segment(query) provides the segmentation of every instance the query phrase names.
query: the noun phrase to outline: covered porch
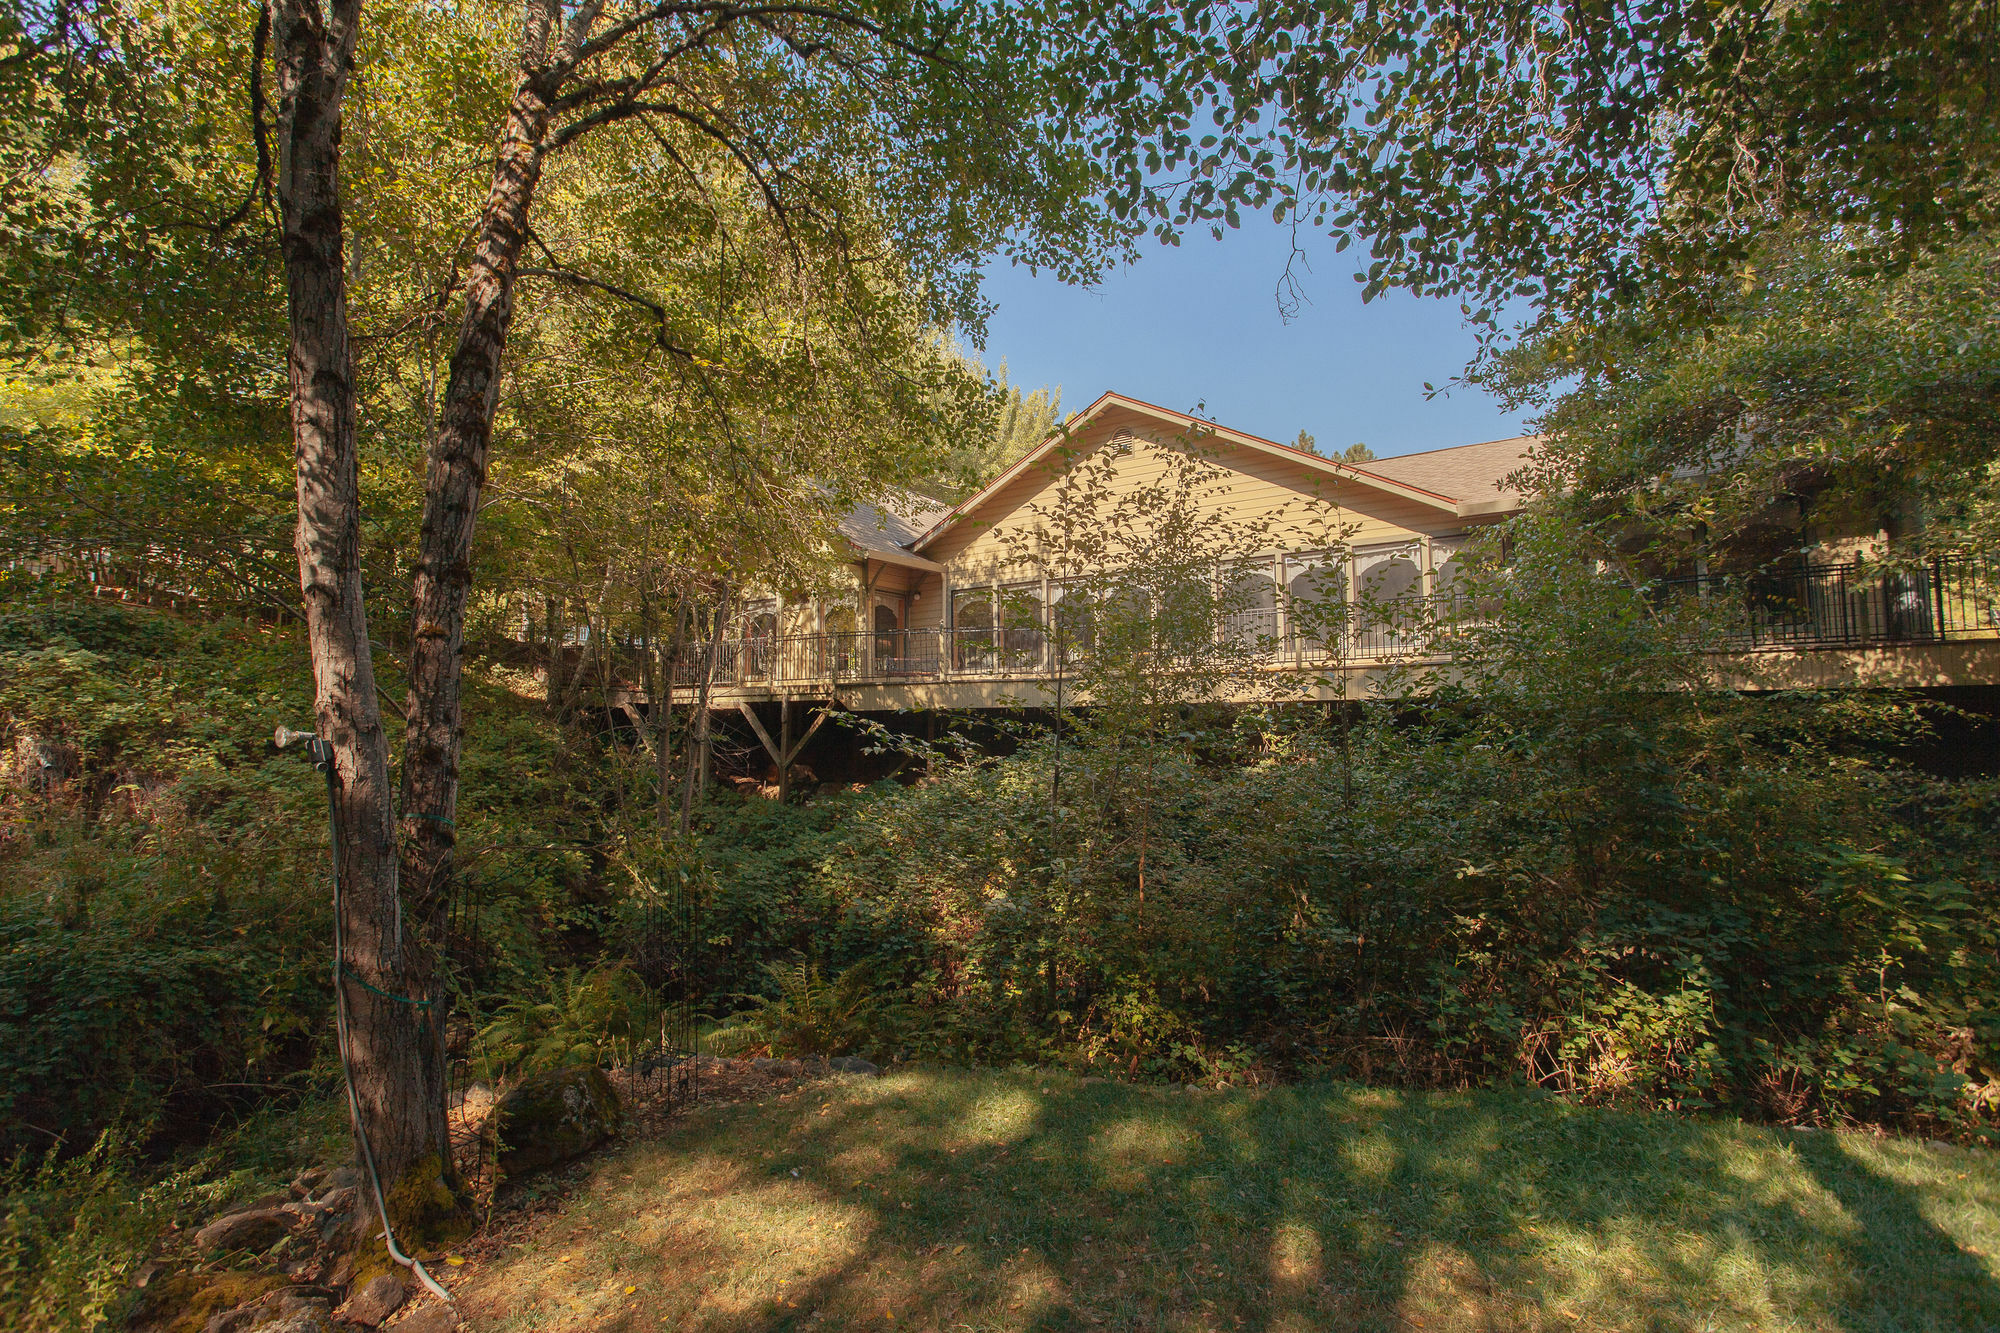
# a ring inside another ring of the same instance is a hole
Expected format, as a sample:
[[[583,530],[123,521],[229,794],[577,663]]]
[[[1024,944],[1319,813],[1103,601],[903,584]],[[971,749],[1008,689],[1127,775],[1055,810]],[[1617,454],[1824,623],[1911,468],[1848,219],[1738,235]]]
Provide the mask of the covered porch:
[[[1067,638],[1055,628],[1055,598],[1029,599],[1024,610],[983,601],[955,607],[942,569],[906,555],[903,563],[876,560],[870,555],[857,599],[872,623],[862,628],[855,604],[813,604],[750,610],[739,622],[743,632],[716,641],[711,659],[682,662],[674,679],[677,701],[692,701],[706,677],[710,699],[723,706],[742,700],[865,698],[875,707],[982,707],[1008,700],[1044,705],[1075,662],[1075,630]],[[1805,654],[1835,662],[1867,656],[1875,683],[1895,683],[1884,667],[1907,655],[1913,669],[1939,656],[1910,650],[1954,644],[1990,646],[2000,635],[2000,571],[1975,556],[1944,556],[1915,571],[1886,572],[1856,563],[1805,567],[1743,579],[1714,576],[1664,581],[1654,594],[1663,599],[1691,597],[1715,604],[1721,627],[1704,647],[1723,655]],[[1306,629],[1311,620],[1288,613],[1299,592],[1279,585],[1280,596],[1232,616],[1220,630],[1272,674],[1371,676],[1394,664],[1445,660],[1438,636],[1479,618],[1480,606],[1452,590],[1424,593],[1415,581],[1399,594],[1350,617],[1338,633]],[[1945,654],[1987,677],[1991,651]],[[928,618],[956,623],[910,624]]]

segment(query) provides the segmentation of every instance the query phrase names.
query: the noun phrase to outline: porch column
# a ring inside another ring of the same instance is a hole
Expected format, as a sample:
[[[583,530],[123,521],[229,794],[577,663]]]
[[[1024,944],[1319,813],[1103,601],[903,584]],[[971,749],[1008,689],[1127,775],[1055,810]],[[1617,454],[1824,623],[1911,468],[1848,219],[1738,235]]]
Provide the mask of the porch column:
[[[1355,651],[1358,632],[1363,628],[1362,617],[1363,608],[1360,596],[1360,563],[1358,555],[1350,545],[1348,552],[1344,596],[1345,613],[1341,634],[1344,640],[1339,650],[1339,656],[1343,661]]]
[[[786,627],[788,606],[785,595],[780,591],[775,594],[774,634],[769,649],[771,659],[767,673],[767,680],[773,685],[790,678],[786,665]]]
[[[1281,660],[1286,653],[1289,641],[1288,624],[1289,619],[1288,600],[1289,590],[1285,579],[1286,569],[1286,558],[1284,552],[1274,552],[1271,562],[1271,575],[1273,579],[1273,657]]]
[[[825,601],[816,593],[813,598],[813,641],[811,653],[811,674],[814,679],[826,678],[830,679],[832,674],[830,646],[827,639],[825,625]]]
[[[941,679],[949,678],[952,667],[952,659],[956,644],[955,631],[954,589],[948,570],[940,574],[942,604],[940,608],[941,620],[938,673]]]
[[[864,679],[875,679],[874,635],[872,597],[872,582],[867,572],[868,562],[865,558],[858,563],[858,590],[856,594],[857,614],[856,618],[857,630],[861,635],[861,674]]]
[[[1052,584],[1044,564],[1040,575],[1041,625],[1043,630],[1042,651],[1042,669],[1045,675],[1053,673],[1056,668],[1055,657],[1055,625],[1056,607],[1052,597]]]

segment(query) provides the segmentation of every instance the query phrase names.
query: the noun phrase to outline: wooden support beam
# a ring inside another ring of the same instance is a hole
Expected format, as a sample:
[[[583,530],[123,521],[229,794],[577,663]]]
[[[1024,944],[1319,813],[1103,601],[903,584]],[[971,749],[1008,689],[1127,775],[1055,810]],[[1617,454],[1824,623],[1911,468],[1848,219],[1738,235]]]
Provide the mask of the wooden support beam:
[[[777,766],[781,796],[789,795],[789,771],[799,755],[824,723],[832,710],[832,704],[823,705],[817,712],[808,728],[796,742],[791,742],[789,727],[784,730],[785,743],[781,745],[773,740],[749,703],[740,701],[737,706]],[[788,723],[790,705],[788,701],[781,705]]]
[[[794,761],[831,713],[833,705],[829,704],[821,707],[805,732],[793,747],[791,757]]]
[[[737,706],[742,715],[746,718],[765,749],[776,763],[783,764],[783,755],[781,749],[772,739],[748,702],[739,702]]]
[[[779,740],[782,757],[778,766],[778,798],[781,804],[788,803],[790,792],[790,778],[791,758],[794,753],[792,740],[793,732],[793,701],[788,697],[780,702],[780,724]]]

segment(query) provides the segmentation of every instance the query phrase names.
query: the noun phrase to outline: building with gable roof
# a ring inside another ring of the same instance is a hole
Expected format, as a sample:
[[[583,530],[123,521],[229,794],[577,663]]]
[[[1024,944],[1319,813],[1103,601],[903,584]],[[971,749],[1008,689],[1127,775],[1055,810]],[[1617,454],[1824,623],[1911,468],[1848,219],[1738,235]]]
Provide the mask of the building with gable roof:
[[[1351,465],[1116,393],[1106,393],[973,496],[948,508],[911,496],[856,506],[839,525],[853,577],[852,596],[751,599],[716,656],[710,698],[715,707],[834,699],[855,712],[1046,705],[1060,671],[1047,633],[1062,592],[1027,558],[1057,482],[1076,460],[1105,452],[1111,493],[1143,489],[1161,477],[1167,451],[1195,449],[1228,477],[1201,499],[1222,520],[1268,525],[1274,544],[1244,565],[1259,582],[1253,602],[1272,670],[1314,675],[1321,683],[1304,697],[1352,698],[1423,648],[1406,635],[1361,632],[1335,649],[1295,629],[1301,599],[1338,597],[1375,606],[1447,596],[1459,552],[1470,537],[1517,514],[1525,501],[1512,482],[1537,438],[1518,436]],[[1800,685],[1944,686],[2000,683],[2000,645],[1988,579],[1960,587],[1943,569],[1920,585],[1871,583],[1841,565],[1802,571],[1800,587],[1765,597],[1741,641],[1716,645],[1719,652],[1768,654],[1756,678]],[[1305,513],[1330,504],[1346,535],[1337,552],[1284,536],[1306,530]]]

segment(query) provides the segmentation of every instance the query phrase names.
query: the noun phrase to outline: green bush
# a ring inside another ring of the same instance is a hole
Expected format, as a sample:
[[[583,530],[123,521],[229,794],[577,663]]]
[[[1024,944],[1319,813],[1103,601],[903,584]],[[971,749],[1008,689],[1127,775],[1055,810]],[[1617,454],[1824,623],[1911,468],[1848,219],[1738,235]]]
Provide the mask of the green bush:
[[[1969,832],[2000,813],[1994,784],[1945,785],[1755,742],[1587,794],[1568,765],[1550,765],[1457,714],[1421,725],[1405,709],[1336,745],[1329,736],[1253,766],[1190,767],[1177,779],[1142,894],[1119,827],[1100,818],[1083,761],[1070,754],[1064,806],[1052,808],[1048,751],[966,767],[853,812],[847,837],[817,873],[842,910],[824,951],[831,966],[865,962],[923,1015],[940,1054],[976,1062],[1061,1057],[1133,1074],[1209,1078],[1260,1060],[1368,1079],[1459,1085],[1522,1080],[1605,1103],[1692,1108],[1719,1106],[1786,1120],[1854,1118],[1974,1131],[1992,1122],[2000,1007],[1991,851]],[[1784,701],[1733,700],[1709,706],[1713,728],[1751,736]]]
[[[0,728],[61,756],[51,780],[18,771],[5,799],[19,836],[0,848],[0,1149],[83,1147],[117,1119],[151,1124],[171,1142],[205,1135],[213,1123],[295,1083],[314,1061],[323,1027],[327,973],[323,834],[313,782],[295,761],[274,759],[264,741],[275,718],[299,717],[304,703],[286,683],[271,631],[257,626],[190,626],[156,615],[89,603],[0,617]]]
[[[120,1149],[122,1134],[107,1128],[87,1152],[64,1159],[53,1149],[38,1159],[17,1158],[0,1176],[5,1215],[0,1222],[0,1307],[15,1328],[80,1329],[98,1328],[125,1303],[132,1275],[166,1220],[163,1206],[178,1202],[177,1181],[169,1180],[163,1188],[147,1189],[133,1185],[129,1148]]]
[[[1704,606],[1666,604],[1524,526],[1517,542],[1549,541],[1495,583],[1484,621],[1460,634],[1452,676],[1425,682],[1413,698],[1337,710],[1140,705],[1067,719],[1062,736],[1029,730],[1013,754],[937,765],[934,778],[798,811],[749,807],[710,821],[708,864],[756,870],[718,878],[712,966],[748,974],[776,949],[809,957],[829,975],[864,964],[906,1053],[973,1063],[1060,1059],[1137,1077],[1247,1078],[1262,1065],[1445,1087],[1521,1081],[1599,1103],[1683,1109],[1719,1108],[1787,1122],[1861,1121],[1977,1137],[2000,1125],[2000,847],[2000,784],[1929,779],[1886,758],[1923,732],[1923,703],[1879,691],[1737,693],[1716,688],[1708,661],[1686,647]]]
[[[137,1146],[155,1138],[142,1127],[110,1126],[83,1152],[20,1153],[0,1165],[0,1327],[82,1333],[117,1324],[134,1298],[132,1277],[172,1227],[278,1189],[302,1167],[338,1160],[350,1144],[344,1103],[329,1097],[277,1112],[259,1113],[199,1149],[189,1149],[163,1164],[146,1163]]]
[[[89,896],[86,916],[67,920],[23,894],[0,902],[0,1116],[9,1149],[54,1141],[88,1143],[101,1127],[121,1117],[151,1121],[176,1141],[202,1137],[218,1115],[262,1101],[266,1090],[294,1080],[312,1065],[326,991],[322,924],[283,898],[240,898],[223,907],[207,894],[179,898],[123,883]],[[144,874],[142,863],[117,867],[119,876]]]

